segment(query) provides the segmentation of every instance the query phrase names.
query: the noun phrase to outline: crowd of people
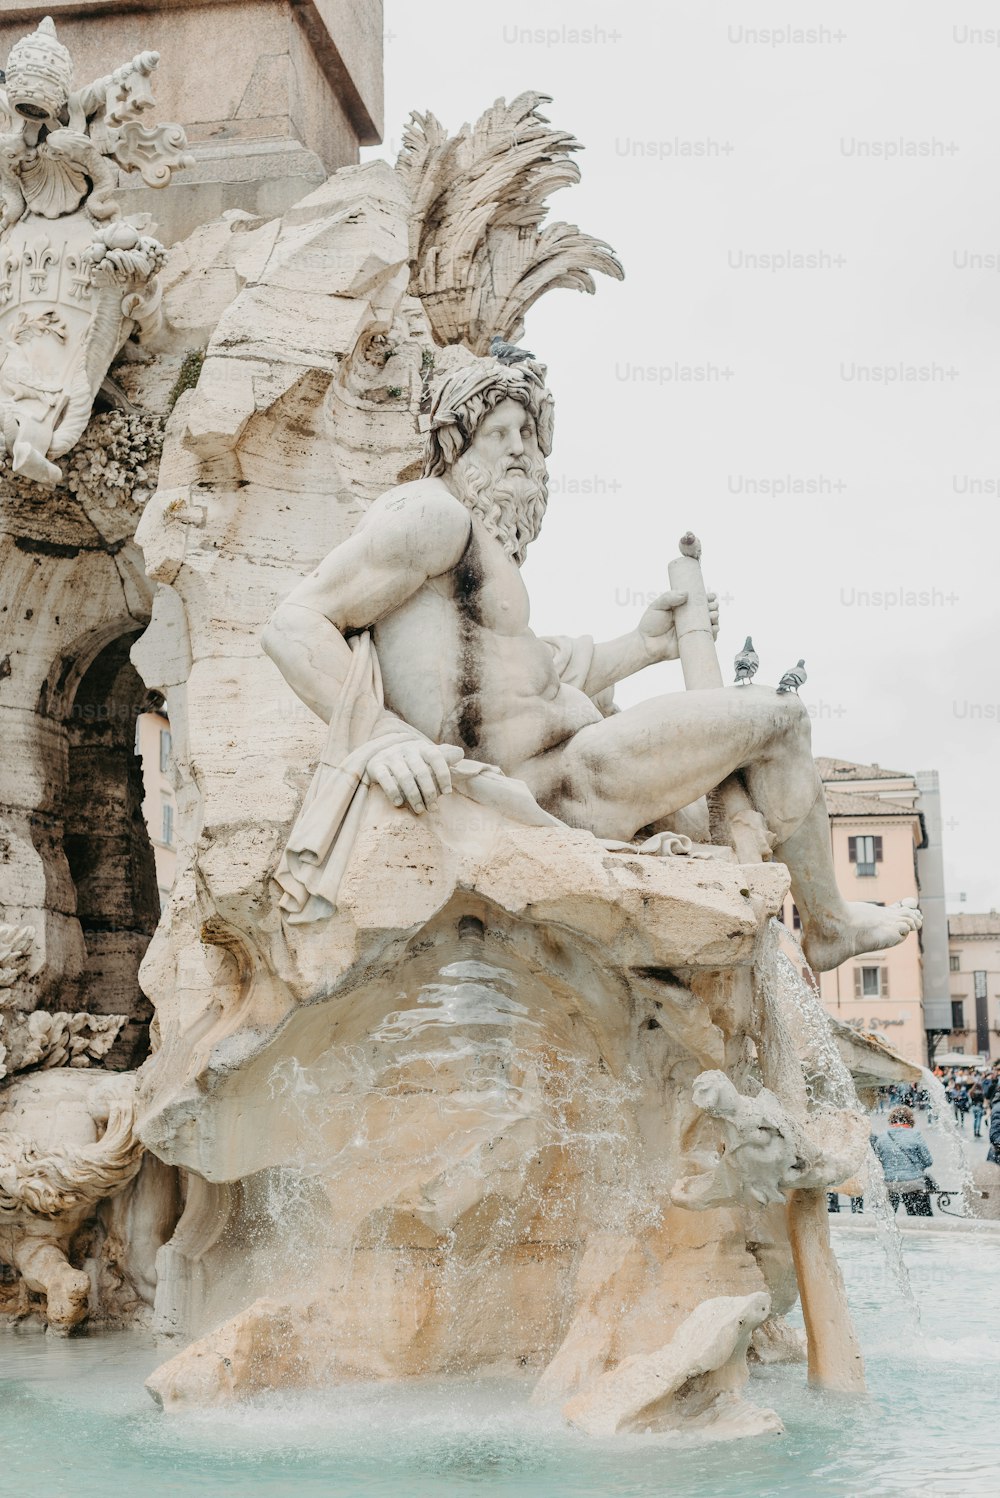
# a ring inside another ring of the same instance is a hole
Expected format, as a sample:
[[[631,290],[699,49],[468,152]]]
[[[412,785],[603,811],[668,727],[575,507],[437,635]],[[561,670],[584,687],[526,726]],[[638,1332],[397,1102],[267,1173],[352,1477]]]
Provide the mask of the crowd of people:
[[[878,1114],[888,1111],[887,1128],[872,1131],[870,1144],[881,1165],[893,1211],[902,1199],[908,1216],[932,1216],[931,1194],[939,1188],[930,1171],[934,1161],[929,1145],[916,1121],[916,1113],[924,1113],[929,1128],[939,1121],[935,1115],[934,1098],[927,1088],[910,1084],[882,1089],[877,1106]],[[967,1119],[971,1119],[973,1139],[989,1140],[986,1159],[1000,1167],[1000,1061],[983,1071],[953,1067],[934,1067],[934,1074],[940,1082],[958,1128],[964,1131]],[[851,1195],[851,1212],[863,1211],[863,1198],[848,1187],[841,1188]],[[839,1211],[839,1194],[829,1193],[830,1210]]]
[[[998,1143],[992,1136],[993,1105],[1000,1086],[1000,1064],[995,1064],[985,1073],[954,1068],[935,1068],[935,1072],[944,1087],[958,1125],[964,1130],[967,1118],[971,1117],[974,1138],[982,1138],[985,1124],[990,1132],[991,1148]],[[997,1131],[1000,1132],[1000,1108],[997,1108]]]

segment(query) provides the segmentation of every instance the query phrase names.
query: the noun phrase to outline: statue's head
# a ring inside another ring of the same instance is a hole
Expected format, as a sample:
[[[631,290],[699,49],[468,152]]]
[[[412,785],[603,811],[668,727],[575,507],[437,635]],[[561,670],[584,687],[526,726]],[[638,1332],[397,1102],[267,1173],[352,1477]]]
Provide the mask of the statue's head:
[[[16,114],[27,120],[43,123],[58,121],[67,104],[72,84],[72,61],[69,51],[57,40],[54,23],[49,16],[40,22],[35,33],[20,40],[11,49],[7,60],[5,85],[10,106]]]
[[[518,565],[523,562],[526,550],[539,531],[547,502],[546,456],[552,451],[553,401],[538,366],[528,361],[509,366],[493,358],[480,358],[444,378],[433,395],[423,475],[443,478],[452,492],[476,514]]]

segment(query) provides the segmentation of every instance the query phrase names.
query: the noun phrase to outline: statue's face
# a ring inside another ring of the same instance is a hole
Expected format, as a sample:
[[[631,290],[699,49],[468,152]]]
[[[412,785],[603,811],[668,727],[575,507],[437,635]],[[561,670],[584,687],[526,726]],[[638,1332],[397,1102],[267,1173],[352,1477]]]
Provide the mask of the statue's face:
[[[508,398],[499,403],[480,423],[466,452],[481,467],[500,474],[518,472],[527,474],[542,460],[533,418],[519,402]]]
[[[454,462],[445,479],[451,491],[481,519],[488,532],[499,540],[507,555],[520,566],[528,544],[537,535],[545,511],[547,496],[547,475],[534,421],[521,403],[507,397],[481,420],[469,445]]]

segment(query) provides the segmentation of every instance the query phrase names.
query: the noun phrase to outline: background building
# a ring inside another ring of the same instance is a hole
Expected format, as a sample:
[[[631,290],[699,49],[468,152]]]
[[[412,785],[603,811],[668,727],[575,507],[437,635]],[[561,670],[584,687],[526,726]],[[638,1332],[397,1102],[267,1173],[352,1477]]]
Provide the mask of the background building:
[[[817,759],[829,810],[833,860],[839,890],[846,900],[888,904],[906,898],[921,899],[921,879],[917,858],[928,845],[918,778],[912,774],[831,758]],[[921,937],[913,933],[897,946],[874,954],[863,954],[819,977],[822,1002],[830,1014],[853,1028],[878,1034],[906,1059],[923,1066],[927,1060],[923,995],[924,967]],[[799,915],[789,895],[783,920],[790,930],[799,930]],[[944,920],[943,904],[932,916]]]
[[[162,909],[173,884],[177,859],[175,835],[176,813],[170,765],[171,743],[170,726],[165,711],[143,712],[136,720],[135,750],[142,758],[143,801],[142,809],[154,855],[157,887]]]
[[[949,946],[951,1010],[951,1029],[947,1043],[949,1050],[992,1058],[1000,1054],[1000,916],[995,910],[985,914],[962,914],[949,917]]]

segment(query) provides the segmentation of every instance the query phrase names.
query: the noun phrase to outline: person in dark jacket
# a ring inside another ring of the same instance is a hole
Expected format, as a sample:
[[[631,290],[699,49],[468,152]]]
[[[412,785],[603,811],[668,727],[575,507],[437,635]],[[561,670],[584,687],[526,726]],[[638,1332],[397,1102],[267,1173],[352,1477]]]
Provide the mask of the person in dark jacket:
[[[985,1105],[985,1098],[983,1088],[979,1081],[975,1081],[969,1091],[969,1097],[973,1120],[974,1138],[980,1138]]]
[[[913,1113],[907,1106],[898,1106],[889,1113],[889,1127],[886,1133],[874,1136],[872,1144],[883,1168],[893,1212],[895,1213],[902,1195],[907,1215],[932,1216],[929,1192],[924,1173],[933,1163],[933,1158],[919,1129],[914,1126]]]
[[[1000,1164],[1000,1103],[995,1101],[991,1110],[989,1132],[990,1145],[986,1159],[992,1163]]]
[[[970,1104],[967,1084],[956,1082],[948,1094],[952,1102],[955,1120],[964,1129],[965,1117],[969,1110]]]

